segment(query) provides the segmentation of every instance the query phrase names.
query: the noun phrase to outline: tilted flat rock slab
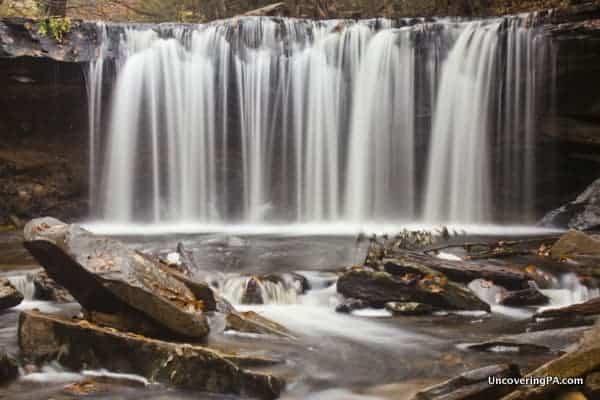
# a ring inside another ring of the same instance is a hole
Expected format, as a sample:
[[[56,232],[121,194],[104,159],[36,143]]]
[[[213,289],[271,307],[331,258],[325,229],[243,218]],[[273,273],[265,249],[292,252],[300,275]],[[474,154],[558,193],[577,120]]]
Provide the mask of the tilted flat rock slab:
[[[161,268],[159,261],[130,249],[120,241],[92,234],[76,225],[68,225],[51,218],[43,218],[30,221],[25,228],[25,246],[53,279],[68,290],[81,305],[88,310],[109,313],[133,313],[140,314],[177,335],[195,338],[203,338],[208,334],[209,328],[203,309],[203,303],[197,299],[186,285],[173,277]]]
[[[35,311],[26,311],[20,314],[19,325],[19,346],[24,357],[37,362],[56,360],[68,367],[77,370],[84,368],[105,368],[116,372],[137,374],[145,377],[152,381],[188,389],[219,393],[227,393],[247,395],[264,399],[273,399],[279,395],[284,386],[283,380],[271,375],[244,370],[236,364],[237,357],[204,347],[161,341],[94,325],[84,320],[75,320],[45,314]]]

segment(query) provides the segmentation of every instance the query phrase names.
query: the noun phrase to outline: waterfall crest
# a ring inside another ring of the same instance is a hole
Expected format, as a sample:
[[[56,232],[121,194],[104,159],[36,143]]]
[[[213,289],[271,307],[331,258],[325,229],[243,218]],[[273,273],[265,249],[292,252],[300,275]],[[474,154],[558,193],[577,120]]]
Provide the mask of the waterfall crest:
[[[526,18],[518,17],[473,22],[408,20],[316,21],[248,17],[204,25],[100,27],[105,29],[121,29],[120,58],[113,63],[116,74],[109,110],[102,109],[102,88],[108,78],[102,55],[89,68],[91,202],[99,208],[100,218],[110,222],[189,222],[218,223],[411,221],[423,218],[433,222],[488,222],[500,215],[498,208],[519,206],[525,213],[533,201],[535,112],[551,41]],[[496,199],[495,185],[503,185],[516,195]],[[510,166],[521,168],[523,173],[515,173]]]

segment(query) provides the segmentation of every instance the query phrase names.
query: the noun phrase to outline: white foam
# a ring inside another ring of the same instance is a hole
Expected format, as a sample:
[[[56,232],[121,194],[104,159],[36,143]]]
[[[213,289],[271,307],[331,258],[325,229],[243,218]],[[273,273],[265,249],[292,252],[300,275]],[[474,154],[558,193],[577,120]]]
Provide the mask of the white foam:
[[[22,376],[20,380],[28,382],[45,383],[63,383],[79,381],[83,378],[82,374],[67,371],[61,366],[55,362],[42,367],[40,372],[36,372]]]
[[[385,309],[363,308],[365,309],[360,309],[352,311],[352,315],[356,316],[374,318],[383,318],[390,317],[394,314]]]
[[[148,386],[152,383],[144,377],[138,375],[121,373],[112,372],[105,369],[101,369],[99,370],[85,370],[81,373],[87,377],[102,378],[109,378],[122,381],[128,381],[138,383],[145,386]]]
[[[394,234],[404,229],[413,230],[433,230],[441,227],[439,225],[415,222],[381,223],[354,223],[350,221],[343,221],[327,223],[265,224],[213,224],[185,221],[173,223],[140,224],[128,223],[114,223],[103,221],[89,221],[81,224],[87,229],[97,234],[116,235],[153,235],[176,234],[220,233],[236,235],[265,235],[270,234],[295,236],[320,235],[354,235],[360,233]],[[459,224],[447,225],[449,230],[453,230],[475,235],[516,235],[520,236],[548,234],[562,232],[561,230],[524,225]]]

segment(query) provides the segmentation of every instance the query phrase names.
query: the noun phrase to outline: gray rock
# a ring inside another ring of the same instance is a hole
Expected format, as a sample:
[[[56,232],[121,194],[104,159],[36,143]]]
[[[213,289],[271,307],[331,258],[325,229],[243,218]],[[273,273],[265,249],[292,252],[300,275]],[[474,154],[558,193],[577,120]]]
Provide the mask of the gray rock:
[[[229,354],[201,346],[168,342],[147,338],[137,335],[100,327],[85,320],[76,320],[44,314],[34,311],[25,311],[19,317],[19,344],[22,354],[28,361],[39,362],[58,361],[62,364],[75,370],[86,368],[104,368],[115,371],[140,375],[156,382],[192,390],[252,396],[264,399],[275,399],[284,387],[284,381],[276,376],[242,369],[241,364],[271,364],[269,360],[251,360],[238,354]]]
[[[564,228],[583,230],[592,229],[600,227],[600,179],[597,179],[582,193],[573,201],[557,209],[550,212],[540,221],[540,225],[544,226]]]
[[[459,310],[479,310],[490,311],[490,306],[478,298],[475,294],[465,287],[450,281],[443,275],[432,270],[424,271],[420,274],[393,275],[387,272],[370,270],[365,268],[353,268],[340,276],[337,286],[338,292],[348,298],[353,298],[367,301],[371,306],[383,308],[388,302],[410,302],[423,303],[437,308]]]
[[[37,300],[60,302],[62,303],[75,301],[75,300],[66,289],[62,287],[49,277],[45,271],[41,271],[33,275],[32,279],[34,287],[34,292],[33,297]]]
[[[518,307],[529,306],[538,306],[548,304],[550,300],[547,296],[540,292],[534,281],[529,281],[530,287],[526,289],[515,291],[511,291],[503,292],[502,296],[499,303],[506,306]]]
[[[50,217],[29,221],[25,228],[25,246],[43,267],[52,279],[67,289],[70,293],[86,310],[109,314],[124,314],[133,316],[137,320],[147,319],[149,324],[159,325],[174,335],[195,338],[203,338],[208,334],[209,328],[203,309],[203,304],[186,285],[173,277],[162,269],[159,260],[131,250],[120,241],[94,235],[76,225],[67,225]]]
[[[463,373],[458,376],[447,381],[421,391],[415,396],[415,400],[477,400],[498,399],[511,391],[512,386],[498,385],[490,385],[488,381],[488,377],[509,378],[513,378],[520,377],[520,371],[516,365],[508,364],[499,364],[485,367]]]
[[[433,313],[436,309],[430,305],[421,303],[411,302],[390,302],[385,305],[386,309],[391,312],[395,315],[414,316],[421,315],[427,315]]]
[[[6,279],[0,279],[0,311],[9,308],[14,307],[20,304],[23,300],[23,295]]]
[[[370,306],[368,301],[353,298],[349,298],[341,302],[336,308],[336,312],[348,314],[356,310],[367,308]]]

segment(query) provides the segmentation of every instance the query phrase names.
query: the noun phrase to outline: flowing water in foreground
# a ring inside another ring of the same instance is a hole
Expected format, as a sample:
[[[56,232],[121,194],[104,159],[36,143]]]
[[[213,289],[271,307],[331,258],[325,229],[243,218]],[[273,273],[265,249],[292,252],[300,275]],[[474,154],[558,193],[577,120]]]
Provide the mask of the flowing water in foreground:
[[[288,286],[274,285],[265,289],[264,304],[255,306],[237,305],[242,309],[252,309],[288,327],[299,340],[293,342],[266,336],[242,334],[210,335],[209,344],[220,348],[241,349],[286,360],[283,367],[293,378],[282,399],[382,399],[385,391],[410,394],[412,389],[472,368],[497,362],[517,360],[523,367],[541,362],[546,356],[516,356],[511,352],[478,353],[462,349],[461,344],[489,339],[502,334],[522,332],[527,319],[535,309],[502,307],[493,304],[493,313],[439,313],[433,316],[392,318],[387,312],[379,310],[363,310],[352,315],[339,314],[333,310],[339,302],[335,286],[336,270],[362,261],[366,244],[358,244],[349,236],[245,235],[221,234],[172,235],[124,236],[123,240],[140,250],[173,259],[173,251],[179,241],[193,252],[199,269],[195,273],[217,287],[233,303],[239,303],[243,285],[249,275],[298,272],[308,279],[312,289],[302,296]],[[108,371],[67,371],[52,363],[36,373],[25,375],[5,390],[10,399],[57,399],[70,398],[62,392],[65,385],[88,378],[105,382],[104,391],[89,398],[158,399],[185,399],[198,398],[198,394],[182,392],[149,383],[143,378],[117,375]],[[0,344],[12,353],[17,352],[16,333],[18,311],[22,309],[35,308],[51,312],[72,313],[78,310],[77,304],[60,305],[28,299],[16,309],[5,312],[0,319]],[[15,271],[16,264],[30,265],[20,245],[18,236],[13,236],[2,249],[2,262],[8,259],[11,265],[3,268],[18,288],[31,297],[31,284],[23,272]],[[582,287],[569,275],[557,278],[553,289],[544,292],[552,298],[553,306],[582,301],[599,293]],[[493,292],[475,288],[484,299],[494,303]],[[205,399],[236,399],[236,397],[202,394]]]

